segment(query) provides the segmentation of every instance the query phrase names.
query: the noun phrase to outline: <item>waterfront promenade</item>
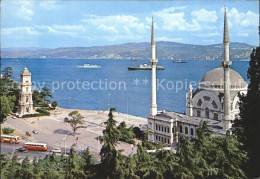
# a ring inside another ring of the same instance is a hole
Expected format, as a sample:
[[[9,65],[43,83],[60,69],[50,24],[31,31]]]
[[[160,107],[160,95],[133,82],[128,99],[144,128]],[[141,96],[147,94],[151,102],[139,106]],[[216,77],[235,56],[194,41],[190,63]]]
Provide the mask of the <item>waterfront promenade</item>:
[[[80,151],[89,147],[91,152],[98,157],[99,152],[102,146],[102,145],[98,139],[98,136],[103,136],[102,132],[105,127],[104,123],[108,118],[108,111],[97,111],[85,110],[69,109],[59,108],[58,110],[52,111],[50,116],[37,117],[29,118],[13,118],[9,116],[6,122],[2,126],[2,128],[9,127],[15,129],[15,134],[16,134],[22,137],[22,141],[18,144],[14,145],[10,144],[6,144],[2,145],[4,148],[2,152],[12,152],[16,148],[22,147],[24,143],[29,141],[36,142],[47,143],[49,148],[48,151],[55,147],[60,147],[64,151],[66,146],[66,149],[68,152],[72,144],[76,143],[76,150]],[[80,129],[77,130],[75,137],[73,135],[70,125],[63,121],[65,117],[68,117],[68,114],[75,110],[80,112],[84,118],[86,128]],[[143,118],[115,112],[114,114],[114,118],[118,123],[125,121],[128,127],[133,126],[141,127],[147,124],[147,119]],[[123,154],[128,155],[136,152],[136,147],[132,145],[125,143],[120,142],[117,147],[119,150],[123,148]],[[31,134],[30,138],[25,135],[27,131]],[[32,131],[37,130],[39,134],[33,134]],[[41,156],[50,153],[48,152],[44,152]],[[34,154],[30,152],[31,156],[30,159]]]

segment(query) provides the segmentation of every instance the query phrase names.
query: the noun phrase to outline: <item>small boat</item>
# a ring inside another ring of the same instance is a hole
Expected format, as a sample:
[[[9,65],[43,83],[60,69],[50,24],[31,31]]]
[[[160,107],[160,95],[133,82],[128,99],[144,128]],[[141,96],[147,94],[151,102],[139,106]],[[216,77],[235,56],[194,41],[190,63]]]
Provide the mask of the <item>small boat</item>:
[[[83,65],[78,65],[77,68],[101,68],[101,66],[97,65],[85,64]]]
[[[187,63],[187,61],[181,60],[174,60],[173,63]]]
[[[138,66],[140,67],[128,67],[128,70],[131,71],[146,70],[151,70],[152,68],[150,65],[146,64],[142,64],[140,65]],[[158,66],[157,65],[156,70],[164,70],[166,69],[162,66]]]

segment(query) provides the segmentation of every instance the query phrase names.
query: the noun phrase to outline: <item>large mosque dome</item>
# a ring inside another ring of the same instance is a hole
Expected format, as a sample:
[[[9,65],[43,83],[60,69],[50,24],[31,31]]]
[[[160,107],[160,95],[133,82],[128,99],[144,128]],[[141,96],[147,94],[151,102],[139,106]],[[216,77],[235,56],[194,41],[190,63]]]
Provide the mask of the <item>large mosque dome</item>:
[[[199,83],[199,89],[208,89],[223,90],[224,86],[224,69],[222,68],[215,68],[206,73],[202,79]],[[241,90],[241,89],[245,89],[247,88],[247,84],[239,73],[231,69],[230,70],[230,89]]]

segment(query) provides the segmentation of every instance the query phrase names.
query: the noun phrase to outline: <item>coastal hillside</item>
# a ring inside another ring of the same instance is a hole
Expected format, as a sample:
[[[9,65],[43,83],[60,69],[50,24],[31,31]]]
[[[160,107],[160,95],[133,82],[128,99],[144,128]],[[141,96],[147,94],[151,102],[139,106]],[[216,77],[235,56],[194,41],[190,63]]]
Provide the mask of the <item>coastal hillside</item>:
[[[1,54],[2,58],[55,58],[78,59],[143,59],[150,59],[150,43],[146,42],[141,43],[130,43],[115,45],[100,46],[86,47],[68,47],[51,49],[45,48],[5,48],[1,49]],[[157,57],[162,60],[165,59],[170,59],[197,60],[223,60],[223,44],[203,45],[199,45],[185,44],[172,42],[162,41],[158,41],[157,44]],[[231,60],[248,60],[251,52],[253,48],[253,46],[243,43],[234,42],[230,44],[230,56]]]

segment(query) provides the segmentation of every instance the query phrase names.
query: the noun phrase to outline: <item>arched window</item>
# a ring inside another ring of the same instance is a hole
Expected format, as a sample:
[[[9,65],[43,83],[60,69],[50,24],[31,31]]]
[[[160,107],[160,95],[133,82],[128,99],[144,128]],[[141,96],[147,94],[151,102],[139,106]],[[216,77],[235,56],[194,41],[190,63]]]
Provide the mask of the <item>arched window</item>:
[[[26,86],[26,92],[30,91],[29,90],[28,86],[27,88]]]
[[[197,106],[201,106],[202,102],[202,100],[200,98],[198,102],[197,101]]]
[[[180,133],[182,133],[182,126],[180,124]]]
[[[200,117],[201,117],[201,111],[199,110],[197,110],[197,116]]]
[[[214,113],[214,120],[218,120],[218,113]]]
[[[27,95],[26,97],[26,102],[30,101],[29,100],[29,97]]]
[[[29,113],[29,107],[27,107],[26,110],[27,113]]]
[[[213,99],[212,104],[213,108],[216,109],[217,109],[217,105],[215,101]]]
[[[194,135],[194,131],[192,127],[190,130],[191,135],[193,136]]]
[[[235,106],[235,109],[239,109],[239,103],[237,102]]]
[[[205,117],[208,118],[209,118],[209,109],[207,108],[205,108]]]
[[[185,127],[185,134],[188,134],[188,129],[189,128]]]

